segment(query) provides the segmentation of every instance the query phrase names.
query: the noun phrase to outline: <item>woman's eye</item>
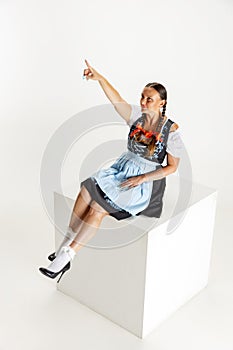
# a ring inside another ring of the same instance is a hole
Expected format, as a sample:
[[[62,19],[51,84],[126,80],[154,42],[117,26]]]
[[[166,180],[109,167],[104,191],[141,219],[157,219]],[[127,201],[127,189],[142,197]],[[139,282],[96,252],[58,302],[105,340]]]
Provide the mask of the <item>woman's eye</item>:
[[[148,101],[150,100],[151,102],[151,98],[147,98],[147,102]],[[141,96],[141,100],[142,99],[145,97]]]

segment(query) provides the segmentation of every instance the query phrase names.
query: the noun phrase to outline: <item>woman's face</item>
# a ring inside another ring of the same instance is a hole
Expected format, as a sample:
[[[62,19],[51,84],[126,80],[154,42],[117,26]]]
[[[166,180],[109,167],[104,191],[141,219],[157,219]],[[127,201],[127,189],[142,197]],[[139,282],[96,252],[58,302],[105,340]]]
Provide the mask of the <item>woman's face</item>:
[[[145,87],[142,92],[141,95],[140,103],[142,111],[146,112],[147,110],[150,111],[159,111],[165,103],[165,100],[161,100],[159,93],[153,88],[149,87]]]

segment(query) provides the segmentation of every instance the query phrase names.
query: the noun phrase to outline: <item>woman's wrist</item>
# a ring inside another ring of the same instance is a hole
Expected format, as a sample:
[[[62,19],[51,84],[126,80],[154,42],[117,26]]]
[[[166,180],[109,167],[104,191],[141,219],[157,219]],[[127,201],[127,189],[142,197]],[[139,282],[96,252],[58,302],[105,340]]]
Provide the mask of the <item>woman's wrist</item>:
[[[98,80],[99,82],[103,82],[106,81],[106,78],[103,76],[101,74]]]

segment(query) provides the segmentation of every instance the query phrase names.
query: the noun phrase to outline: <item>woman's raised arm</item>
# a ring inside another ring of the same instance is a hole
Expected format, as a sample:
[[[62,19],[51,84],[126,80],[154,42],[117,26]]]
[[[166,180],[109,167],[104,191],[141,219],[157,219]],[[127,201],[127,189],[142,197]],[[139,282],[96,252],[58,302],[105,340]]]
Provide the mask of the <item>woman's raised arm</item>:
[[[123,99],[115,88],[110,84],[106,78],[99,73],[88,63],[86,59],[85,58],[85,62],[88,68],[84,69],[84,75],[88,81],[89,79],[94,80],[98,80],[98,81],[104,92],[107,97],[114,106],[114,107],[120,116],[127,122],[129,121],[132,109],[130,104],[129,104]]]

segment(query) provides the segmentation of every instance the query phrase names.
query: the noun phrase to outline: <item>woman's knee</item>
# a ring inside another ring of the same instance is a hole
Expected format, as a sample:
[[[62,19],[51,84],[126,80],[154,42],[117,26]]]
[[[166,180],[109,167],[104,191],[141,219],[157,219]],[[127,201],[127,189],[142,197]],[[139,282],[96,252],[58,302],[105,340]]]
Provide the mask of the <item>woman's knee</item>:
[[[110,212],[108,212],[95,201],[93,201],[95,200],[91,201],[90,205],[89,214],[92,215],[99,217],[103,217],[110,214],[108,213]]]

